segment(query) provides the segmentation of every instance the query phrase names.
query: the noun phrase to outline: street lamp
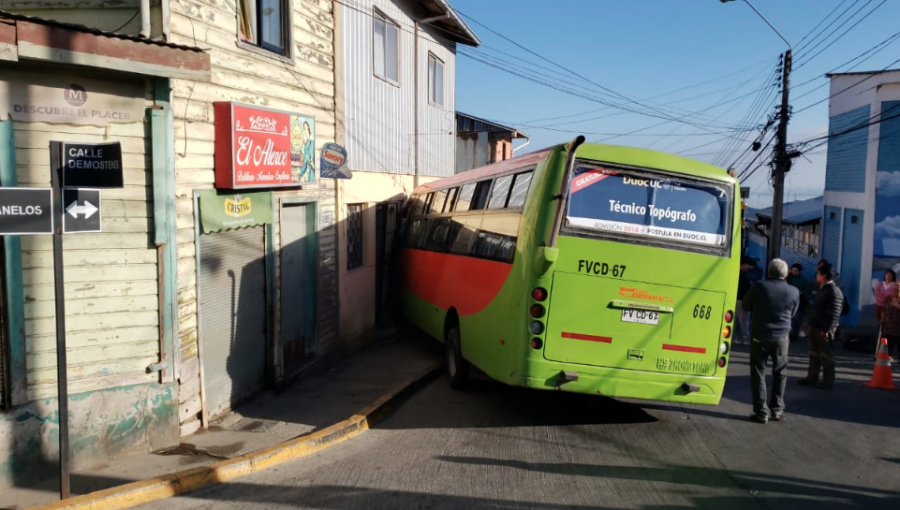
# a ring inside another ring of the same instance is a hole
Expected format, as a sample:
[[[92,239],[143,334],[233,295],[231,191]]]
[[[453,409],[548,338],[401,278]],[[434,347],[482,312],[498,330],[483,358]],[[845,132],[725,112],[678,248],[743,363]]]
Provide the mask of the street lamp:
[[[788,40],[757,10],[749,0],[742,0],[789,46],[784,55],[782,85],[782,100],[779,112],[779,123],[777,133],[777,142],[775,148],[775,167],[773,171],[773,200],[771,229],[769,235],[767,250],[768,262],[780,256],[782,241],[782,226],[784,194],[784,177],[788,167],[789,159],[787,153],[787,126],[789,118],[789,81],[792,63],[792,47]],[[720,0],[721,4],[736,0]]]

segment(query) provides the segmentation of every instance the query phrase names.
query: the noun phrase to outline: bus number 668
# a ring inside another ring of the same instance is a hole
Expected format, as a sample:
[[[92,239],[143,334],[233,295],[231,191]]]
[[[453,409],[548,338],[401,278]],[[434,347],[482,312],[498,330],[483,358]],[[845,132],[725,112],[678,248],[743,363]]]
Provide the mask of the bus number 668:
[[[712,307],[708,307],[704,305],[702,306],[698,304],[694,306],[693,315],[694,318],[704,319],[708,320],[709,318],[710,320]]]

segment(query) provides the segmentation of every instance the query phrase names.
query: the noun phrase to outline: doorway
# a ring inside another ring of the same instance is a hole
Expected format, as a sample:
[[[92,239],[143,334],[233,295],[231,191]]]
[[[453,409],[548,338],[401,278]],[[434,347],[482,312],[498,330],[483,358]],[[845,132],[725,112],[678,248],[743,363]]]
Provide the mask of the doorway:
[[[316,204],[308,202],[302,203],[282,201],[280,225],[281,239],[281,304],[280,325],[283,361],[286,374],[290,374],[293,368],[304,360],[315,356],[316,259],[317,255],[316,224]]]
[[[399,228],[400,202],[385,202],[376,205],[376,329],[381,330],[388,329],[395,326],[395,306],[396,300],[391,298],[397,284],[394,280],[395,276],[392,269],[396,252],[396,234]]]

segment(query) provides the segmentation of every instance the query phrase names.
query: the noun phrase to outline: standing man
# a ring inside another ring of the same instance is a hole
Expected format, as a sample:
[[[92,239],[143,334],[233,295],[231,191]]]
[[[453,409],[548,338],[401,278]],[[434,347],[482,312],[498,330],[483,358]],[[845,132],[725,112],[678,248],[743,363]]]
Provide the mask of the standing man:
[[[788,266],[782,259],[773,259],[767,269],[767,279],[754,284],[742,302],[744,310],[751,312],[751,343],[750,347],[751,387],[753,398],[753,414],[749,417],[753,421],[764,424],[771,418],[774,421],[781,421],[785,409],[784,396],[787,375],[785,373],[788,363],[789,338],[792,319],[797,314],[799,306],[799,290],[787,284]],[[767,404],[767,392],[765,376],[765,365],[768,358],[772,358],[772,391],[771,402]]]
[[[818,268],[816,278],[820,288],[816,295],[809,322],[810,330],[809,338],[810,344],[809,354],[810,358],[807,378],[797,381],[804,386],[814,386],[821,389],[832,389],[835,377],[834,354],[834,341],[843,305],[843,294],[834,281],[835,276],[833,268],[827,263]],[[823,374],[823,380],[819,382],[820,370]]]
[[[811,291],[811,287],[810,283],[802,274],[802,265],[798,264],[793,264],[790,269],[790,273],[786,280],[788,284],[798,289],[800,296],[800,307],[799,311],[793,318],[790,338],[792,342],[803,336],[802,329],[804,325],[803,323],[809,307]]]

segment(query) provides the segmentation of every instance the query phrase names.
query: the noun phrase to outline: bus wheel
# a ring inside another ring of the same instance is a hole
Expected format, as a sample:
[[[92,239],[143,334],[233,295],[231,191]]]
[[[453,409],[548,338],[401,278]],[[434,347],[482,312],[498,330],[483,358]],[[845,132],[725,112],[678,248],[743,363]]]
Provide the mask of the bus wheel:
[[[447,331],[445,341],[445,362],[448,379],[452,388],[459,390],[466,389],[470,383],[470,367],[468,363],[462,356],[460,344],[460,333],[458,325],[454,325]]]

